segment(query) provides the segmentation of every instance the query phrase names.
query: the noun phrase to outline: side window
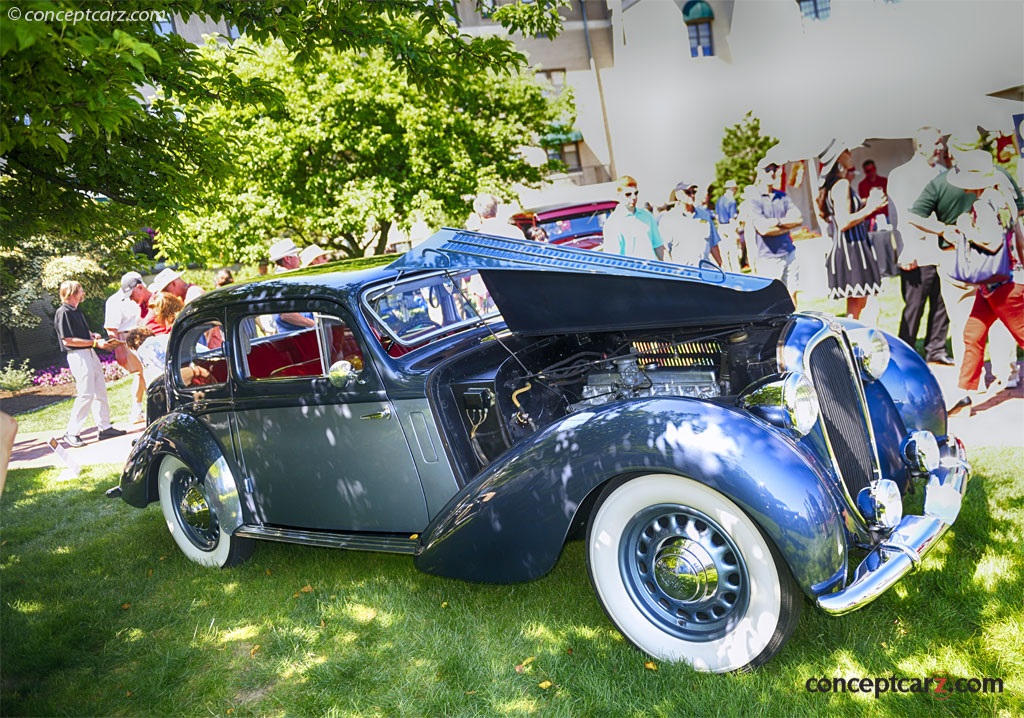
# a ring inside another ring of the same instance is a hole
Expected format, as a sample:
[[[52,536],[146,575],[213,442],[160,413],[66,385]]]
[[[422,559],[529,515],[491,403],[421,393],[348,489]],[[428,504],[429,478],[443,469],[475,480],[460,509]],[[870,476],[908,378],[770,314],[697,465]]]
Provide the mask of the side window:
[[[244,316],[239,323],[239,339],[244,359],[246,379],[262,381],[306,377],[326,376],[331,365],[338,361],[348,361],[355,371],[361,371],[364,364],[363,352],[348,324],[338,316],[316,312],[290,312],[274,314]]]
[[[194,326],[187,330],[178,346],[178,352],[175,360],[181,383],[186,387],[196,387],[222,384],[227,381],[227,364],[225,360],[223,345],[223,327],[219,321],[209,321]]]

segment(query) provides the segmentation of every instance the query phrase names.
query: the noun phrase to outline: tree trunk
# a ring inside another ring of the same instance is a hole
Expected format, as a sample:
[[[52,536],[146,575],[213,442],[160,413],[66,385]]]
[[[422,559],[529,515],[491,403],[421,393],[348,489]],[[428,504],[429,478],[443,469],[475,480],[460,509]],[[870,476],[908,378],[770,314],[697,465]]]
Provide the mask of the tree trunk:
[[[374,255],[384,254],[387,247],[387,243],[389,231],[392,223],[388,220],[379,220],[378,226],[379,228],[379,232],[376,244],[374,248]]]

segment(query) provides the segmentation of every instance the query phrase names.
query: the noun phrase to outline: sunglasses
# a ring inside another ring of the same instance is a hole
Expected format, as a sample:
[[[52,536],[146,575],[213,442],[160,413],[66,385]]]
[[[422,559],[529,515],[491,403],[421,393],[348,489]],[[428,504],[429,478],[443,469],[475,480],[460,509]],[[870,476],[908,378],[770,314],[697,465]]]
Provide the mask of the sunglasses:
[[[779,169],[779,165],[771,164],[764,167],[763,171],[767,173],[776,173]]]
[[[693,189],[689,189],[683,190],[683,193],[689,196],[695,196],[697,192],[696,188],[691,188]]]
[[[630,197],[634,197],[638,196],[638,191],[626,191],[623,193],[625,197],[629,198]]]

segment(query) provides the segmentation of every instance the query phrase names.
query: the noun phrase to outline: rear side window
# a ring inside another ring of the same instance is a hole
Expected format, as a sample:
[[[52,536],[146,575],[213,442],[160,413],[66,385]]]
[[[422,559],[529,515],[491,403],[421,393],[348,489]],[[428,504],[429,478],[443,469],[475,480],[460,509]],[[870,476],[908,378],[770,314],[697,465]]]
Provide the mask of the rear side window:
[[[195,325],[185,332],[178,346],[178,351],[175,361],[181,383],[184,387],[189,388],[222,384],[227,381],[227,365],[225,358],[223,345],[224,341],[223,327],[219,321],[209,321]]]
[[[298,377],[327,377],[330,366],[337,361],[348,361],[357,372],[362,370],[364,363],[363,353],[349,325],[338,316],[316,312],[295,312],[244,316],[239,323],[239,339],[244,361],[246,379],[258,381],[291,379]]]

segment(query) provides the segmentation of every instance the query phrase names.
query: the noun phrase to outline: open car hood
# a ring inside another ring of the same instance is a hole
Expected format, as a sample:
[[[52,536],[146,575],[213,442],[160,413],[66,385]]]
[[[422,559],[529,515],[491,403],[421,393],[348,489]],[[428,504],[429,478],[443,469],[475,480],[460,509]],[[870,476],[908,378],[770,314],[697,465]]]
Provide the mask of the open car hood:
[[[727,273],[709,263],[697,268],[535,242],[504,238],[445,228],[389,265],[393,269],[406,271],[429,269],[477,269],[511,332],[533,335],[574,332],[622,330],[747,322],[787,316],[795,310],[788,291],[781,282],[760,277]]]

